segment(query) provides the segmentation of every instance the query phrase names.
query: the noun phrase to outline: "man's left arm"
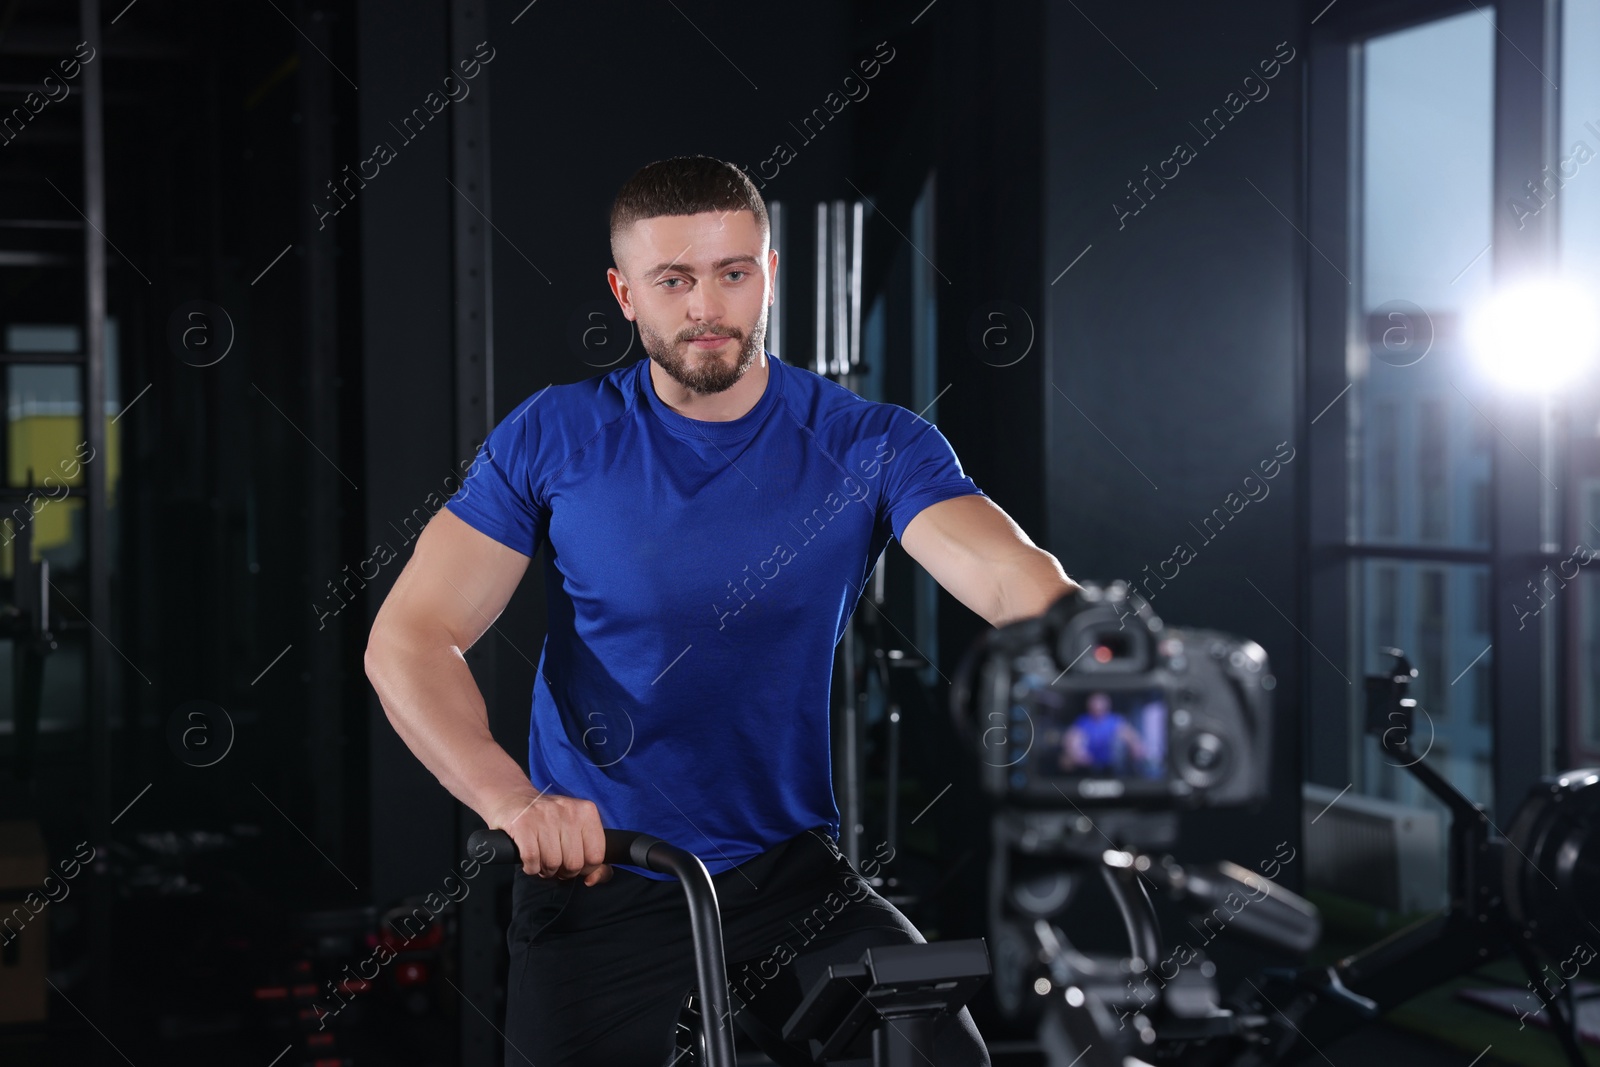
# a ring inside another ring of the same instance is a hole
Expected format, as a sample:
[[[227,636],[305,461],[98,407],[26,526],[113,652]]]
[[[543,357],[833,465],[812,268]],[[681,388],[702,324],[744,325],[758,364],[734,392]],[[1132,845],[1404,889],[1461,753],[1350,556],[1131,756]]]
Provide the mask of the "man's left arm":
[[[1040,615],[1061,596],[1079,589],[1052,554],[1037,547],[1014,521],[988,497],[976,493],[949,498],[923,508],[907,523],[900,539],[903,547],[944,589],[995,627]]]

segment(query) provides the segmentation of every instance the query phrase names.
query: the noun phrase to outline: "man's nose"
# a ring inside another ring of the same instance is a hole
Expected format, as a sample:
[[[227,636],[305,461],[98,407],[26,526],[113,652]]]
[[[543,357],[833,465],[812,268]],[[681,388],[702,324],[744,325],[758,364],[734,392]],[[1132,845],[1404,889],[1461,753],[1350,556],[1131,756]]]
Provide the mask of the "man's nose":
[[[726,300],[712,288],[700,286],[690,295],[686,309],[690,318],[698,322],[702,321],[711,324],[716,324],[723,317],[726,307]]]

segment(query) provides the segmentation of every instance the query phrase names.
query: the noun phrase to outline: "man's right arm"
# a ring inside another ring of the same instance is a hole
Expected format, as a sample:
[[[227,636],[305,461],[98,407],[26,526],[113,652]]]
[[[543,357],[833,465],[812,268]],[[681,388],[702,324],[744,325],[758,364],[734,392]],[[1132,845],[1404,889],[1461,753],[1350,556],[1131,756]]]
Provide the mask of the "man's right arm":
[[[365,670],[393,727],[414,754],[451,794],[477,812],[490,828],[507,830],[517,843],[527,873],[584,878],[587,885],[608,879],[611,871],[603,865],[604,840],[597,809],[589,800],[542,794],[533,787],[524,769],[503,750],[489,729],[485,703],[463,655],[498,618],[527,570],[531,558],[485,535],[445,508],[430,520],[375,619],[364,657]]]

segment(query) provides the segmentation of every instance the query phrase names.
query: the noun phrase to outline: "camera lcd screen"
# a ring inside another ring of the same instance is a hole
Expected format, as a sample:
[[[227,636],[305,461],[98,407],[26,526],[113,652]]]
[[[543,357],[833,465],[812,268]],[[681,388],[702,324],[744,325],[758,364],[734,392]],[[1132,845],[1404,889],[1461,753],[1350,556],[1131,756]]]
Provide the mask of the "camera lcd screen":
[[[1034,769],[1041,776],[1113,777],[1137,780],[1164,780],[1167,776],[1168,707],[1163,691],[1156,689],[1134,690],[1089,690],[1061,693],[1058,706],[1040,710]]]

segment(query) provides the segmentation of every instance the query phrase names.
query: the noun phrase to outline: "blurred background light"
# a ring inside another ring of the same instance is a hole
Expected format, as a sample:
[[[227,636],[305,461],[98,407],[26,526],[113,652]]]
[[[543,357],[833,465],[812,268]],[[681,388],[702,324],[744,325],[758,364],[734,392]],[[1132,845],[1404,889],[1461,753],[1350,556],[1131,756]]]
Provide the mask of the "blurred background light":
[[[1474,360],[1481,372],[1498,384],[1521,391],[1550,392],[1572,383],[1592,368],[1600,351],[1600,314],[1591,288],[1569,279],[1541,278],[1515,284],[1498,291],[1468,317],[1466,339]]]

